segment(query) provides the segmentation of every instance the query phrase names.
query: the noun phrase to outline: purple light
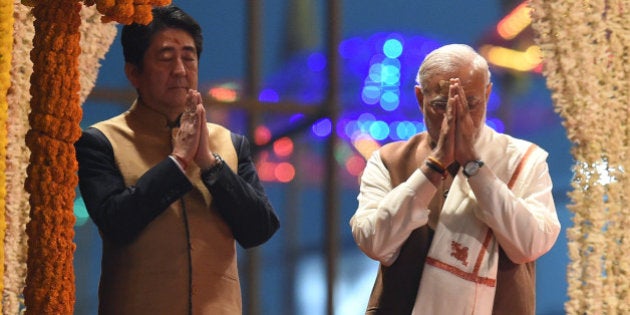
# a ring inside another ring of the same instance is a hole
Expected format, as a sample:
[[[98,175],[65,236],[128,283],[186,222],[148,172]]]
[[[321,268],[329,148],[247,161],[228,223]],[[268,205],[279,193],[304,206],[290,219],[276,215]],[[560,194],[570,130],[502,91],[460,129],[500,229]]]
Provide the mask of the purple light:
[[[487,125],[496,131],[500,133],[503,133],[505,130],[505,126],[503,122],[500,119],[496,118],[488,118],[486,121],[486,125]]]
[[[264,89],[260,92],[259,97],[259,101],[264,102],[278,102],[279,100],[279,96],[277,92],[275,90],[271,89]]]
[[[323,70],[326,66],[326,60],[325,56],[321,53],[315,53],[311,54],[308,59],[308,66],[312,72],[319,72]]]
[[[383,68],[381,63],[376,63],[370,66],[370,67],[368,76],[370,80],[374,82],[379,83],[383,80],[382,79]]]
[[[500,107],[500,103],[501,103],[500,97],[497,93],[491,92],[490,95],[487,106],[487,112],[492,112],[496,110]]]
[[[349,121],[345,124],[344,129],[344,131],[348,138],[352,139],[356,138],[354,137],[361,132],[360,129],[359,125],[357,121]]]
[[[326,118],[320,120],[314,124],[313,123],[312,130],[313,132],[316,136],[321,137],[325,137],[329,135],[332,131],[332,123],[330,119]]]
[[[367,85],[365,86],[364,86],[361,94],[362,100],[367,104],[371,105],[375,104],[379,102],[381,96],[380,93],[380,88],[377,86],[371,85]]]
[[[293,124],[294,123],[298,122],[304,118],[305,116],[304,114],[300,113],[292,115],[289,119],[289,122]]]

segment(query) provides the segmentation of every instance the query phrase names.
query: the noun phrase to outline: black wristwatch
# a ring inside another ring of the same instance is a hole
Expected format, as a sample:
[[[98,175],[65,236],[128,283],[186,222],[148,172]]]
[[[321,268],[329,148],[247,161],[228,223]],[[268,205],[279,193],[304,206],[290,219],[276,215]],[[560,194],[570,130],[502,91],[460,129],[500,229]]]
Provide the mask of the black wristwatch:
[[[473,160],[466,163],[463,168],[463,173],[466,177],[470,177],[475,175],[477,174],[479,170],[484,164],[485,163],[480,160]]]
[[[210,167],[203,170],[202,169],[202,174],[205,179],[212,183],[214,183],[217,179],[218,175],[223,167],[224,165],[224,161],[219,154],[215,153],[213,153],[213,155],[216,161],[214,165]]]

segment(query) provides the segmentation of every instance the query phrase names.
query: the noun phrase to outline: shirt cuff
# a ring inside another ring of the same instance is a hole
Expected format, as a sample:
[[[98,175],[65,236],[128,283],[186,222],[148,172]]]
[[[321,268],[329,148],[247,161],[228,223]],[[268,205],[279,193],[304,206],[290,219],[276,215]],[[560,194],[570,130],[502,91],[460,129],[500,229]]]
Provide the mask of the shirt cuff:
[[[180,163],[177,158],[172,155],[169,155],[169,158],[175,162],[175,163],[182,172],[183,173],[185,174],[185,171],[183,167]]]
[[[421,203],[419,204],[428,205],[435,194],[437,189],[429,179],[420,169],[416,169],[408,179],[406,183],[409,189],[413,190],[416,194],[414,199],[416,204]]]

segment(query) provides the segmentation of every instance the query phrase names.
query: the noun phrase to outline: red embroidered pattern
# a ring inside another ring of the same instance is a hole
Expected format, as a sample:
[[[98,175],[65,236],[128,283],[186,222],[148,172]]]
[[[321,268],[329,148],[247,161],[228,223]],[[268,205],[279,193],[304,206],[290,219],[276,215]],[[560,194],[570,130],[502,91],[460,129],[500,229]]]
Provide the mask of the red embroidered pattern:
[[[496,287],[496,279],[489,278],[480,276],[479,273],[483,259],[493,238],[492,230],[488,229],[480,251],[477,255],[477,258],[472,272],[467,272],[462,270],[457,267],[448,264],[431,257],[426,257],[426,264],[430,265],[443,270],[468,281],[477,283],[492,287]],[[467,267],[468,248],[457,242],[453,241],[451,243],[451,256],[462,262]],[[517,179],[525,164],[526,159],[534,152],[537,147],[536,145],[531,145],[524,155],[508,183],[508,188],[512,189]]]
[[[468,264],[467,260],[468,256],[468,247],[463,246],[459,243],[455,241],[451,241],[451,253],[450,255],[459,261],[461,261],[464,266],[467,266]]]

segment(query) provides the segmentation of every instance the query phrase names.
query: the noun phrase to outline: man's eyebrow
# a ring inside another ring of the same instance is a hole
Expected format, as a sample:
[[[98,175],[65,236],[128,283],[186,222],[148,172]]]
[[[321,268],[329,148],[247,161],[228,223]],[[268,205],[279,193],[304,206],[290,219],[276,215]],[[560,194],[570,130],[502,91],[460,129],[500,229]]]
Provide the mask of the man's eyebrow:
[[[184,46],[184,50],[189,51],[197,52],[196,51],[196,47],[192,45],[188,46]]]
[[[166,51],[173,51],[177,48],[171,45],[167,45],[165,46],[160,47],[159,51],[161,52]],[[192,45],[188,46],[184,46],[182,50],[196,52],[196,47]]]
[[[438,84],[438,93],[448,93],[448,90],[450,86],[450,81],[448,80],[440,80]]]

